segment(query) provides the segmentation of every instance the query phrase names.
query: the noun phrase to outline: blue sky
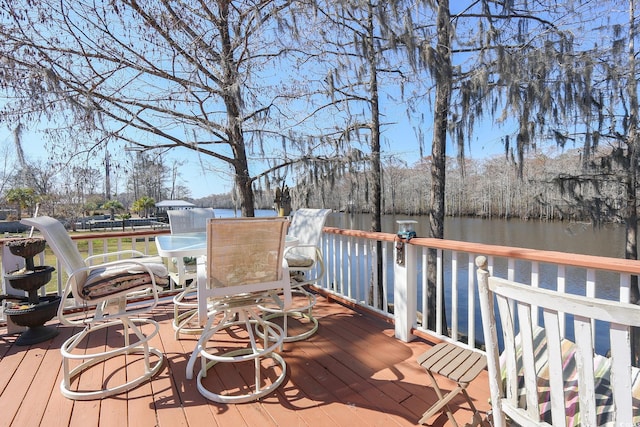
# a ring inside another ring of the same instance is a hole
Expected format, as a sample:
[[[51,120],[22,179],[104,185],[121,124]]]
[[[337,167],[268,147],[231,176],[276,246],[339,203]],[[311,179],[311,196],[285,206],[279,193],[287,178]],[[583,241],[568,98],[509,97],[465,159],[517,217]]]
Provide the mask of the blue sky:
[[[191,189],[192,197],[197,199],[213,194],[225,193],[231,190],[233,182],[229,165],[214,160],[208,156],[199,156],[196,152],[183,148],[174,148],[164,158],[165,164],[170,165],[175,161],[184,163],[180,168],[180,177],[179,181]],[[383,105],[384,122],[393,123],[383,128],[382,145],[383,155],[395,154],[410,166],[420,158],[420,142],[406,114],[398,93],[392,93],[388,95],[389,105]],[[505,134],[513,135],[515,130],[513,125],[494,126],[492,119],[488,118],[477,125],[471,141],[465,149],[466,157],[472,159],[481,159],[503,153],[502,139]],[[36,133],[26,132],[23,145],[27,159],[32,162],[46,161],[48,155],[44,150],[44,139]],[[431,151],[431,141],[432,133],[430,111],[425,107],[425,124],[422,130],[424,139],[422,155],[429,155]],[[5,128],[0,128],[0,146],[13,148],[12,134]],[[456,148],[449,146],[446,151],[449,156],[457,155]],[[97,158],[94,167],[100,167],[103,158]],[[112,153],[112,161],[115,162],[117,153]],[[287,184],[294,185],[294,179],[290,178]],[[255,169],[250,174],[255,174],[262,171]],[[392,92],[398,88],[385,88]]]

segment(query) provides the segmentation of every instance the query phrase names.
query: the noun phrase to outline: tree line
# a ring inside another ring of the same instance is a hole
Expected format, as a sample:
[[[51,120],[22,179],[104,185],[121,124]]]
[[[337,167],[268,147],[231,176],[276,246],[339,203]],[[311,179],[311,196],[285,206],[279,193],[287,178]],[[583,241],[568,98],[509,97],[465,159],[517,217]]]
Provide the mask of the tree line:
[[[569,149],[561,152],[554,150],[546,154],[539,152],[526,156],[525,166],[519,172],[517,164],[502,154],[483,159],[465,159],[465,174],[461,172],[457,159],[447,158],[445,204],[446,216],[549,221],[572,221],[589,222],[595,224],[623,222],[618,210],[624,203],[620,184],[597,189],[585,186],[580,193],[594,208],[589,210],[587,204],[580,204],[558,184],[565,174],[578,175],[581,171],[579,149]],[[383,162],[382,173],[382,214],[428,215],[429,176],[426,172],[430,160],[426,158],[412,165],[403,165],[396,161]],[[356,173],[338,178],[335,183],[308,188],[290,188],[293,209],[306,206],[321,206],[344,212],[370,213],[368,196],[370,176],[365,173]],[[193,200],[198,205],[230,209],[238,209],[230,192]],[[261,209],[274,209],[274,193],[258,189],[256,193],[256,208]]]

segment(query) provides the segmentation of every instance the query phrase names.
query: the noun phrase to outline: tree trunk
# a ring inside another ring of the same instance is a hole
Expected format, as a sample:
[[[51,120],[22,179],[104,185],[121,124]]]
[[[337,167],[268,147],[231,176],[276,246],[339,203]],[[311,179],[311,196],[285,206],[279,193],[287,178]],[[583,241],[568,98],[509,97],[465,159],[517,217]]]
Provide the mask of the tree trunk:
[[[629,43],[628,50],[629,66],[626,87],[629,98],[629,131],[627,137],[627,147],[629,159],[629,165],[627,173],[626,190],[626,213],[625,218],[626,234],[625,257],[634,260],[638,259],[638,243],[637,238],[638,216],[637,208],[638,160],[638,98],[636,76],[635,49],[634,45],[635,35],[635,13],[634,0],[629,0]],[[633,349],[632,360],[636,367],[640,364],[640,328],[633,328],[631,340]],[[640,293],[637,276],[632,276],[630,300],[636,304],[640,304]]]
[[[438,4],[437,19],[437,46],[435,50],[434,61],[436,91],[431,171],[431,196],[429,213],[430,237],[443,239],[444,235],[445,202],[446,140],[448,117],[452,87],[452,77],[449,0],[440,0]],[[437,262],[435,250],[430,250],[428,260],[428,285],[427,289],[428,297],[428,326],[436,325],[436,306]],[[444,330],[446,333],[446,314],[443,308],[442,316]]]
[[[247,171],[247,165],[245,157],[244,167],[240,161],[236,162],[235,175],[235,184],[239,192],[240,198],[240,204],[241,212],[243,217],[255,217],[254,204],[254,195],[252,187],[252,182]]]
[[[221,59],[225,84],[223,96],[227,114],[227,135],[234,154],[233,162],[235,175],[234,181],[240,196],[240,206],[243,217],[254,217],[254,195],[249,171],[241,117],[241,98],[239,78],[236,61],[233,55],[233,48],[230,35],[229,8],[231,2],[219,2],[221,10],[221,19],[218,24],[221,37],[221,42],[223,55]]]
[[[381,224],[381,198],[382,188],[381,179],[382,175],[381,171],[380,126],[380,117],[377,72],[377,51],[374,41],[374,15],[373,6],[371,2],[368,3],[368,19],[367,23],[368,39],[368,62],[370,75],[371,117],[371,177],[372,199],[372,216],[371,231],[378,232],[382,231]],[[387,309],[383,307],[384,299],[382,249],[382,242],[377,242],[376,248],[377,262],[377,287],[379,300],[378,309]]]

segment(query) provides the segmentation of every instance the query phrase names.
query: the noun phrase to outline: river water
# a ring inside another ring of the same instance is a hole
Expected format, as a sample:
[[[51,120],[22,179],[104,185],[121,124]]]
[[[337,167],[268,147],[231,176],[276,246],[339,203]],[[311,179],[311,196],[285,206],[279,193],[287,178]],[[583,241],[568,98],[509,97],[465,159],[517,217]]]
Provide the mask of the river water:
[[[526,221],[514,219],[448,218],[445,221],[445,239],[488,244],[509,246],[611,257],[624,258],[625,237],[623,224],[607,224],[597,228],[591,224],[583,223]],[[371,216],[367,214],[354,214],[335,212],[327,218],[326,225],[347,229],[370,230]],[[398,220],[417,220],[416,229],[417,237],[428,237],[428,216],[382,215],[382,232],[396,233]],[[227,217],[240,216],[239,212],[234,213],[232,209],[215,209],[216,217]],[[273,216],[276,212],[272,210],[256,210],[256,216]]]
[[[473,218],[447,218],[445,222],[445,238],[451,240],[573,253],[601,256],[624,258],[625,230],[623,225],[611,224],[597,227],[584,223],[543,222],[514,220],[492,220]],[[614,273],[596,272],[596,297],[614,300],[619,300],[619,278]],[[467,265],[463,261],[458,267],[459,330],[463,333],[467,330],[467,298],[466,289]],[[364,215],[334,214],[327,225],[366,230],[370,229],[370,216]],[[417,220],[416,231],[418,236],[428,236],[428,217],[412,217],[387,215],[383,217],[383,231],[394,233],[397,229],[396,220]],[[566,287],[568,292],[585,295],[585,271],[576,267],[567,267]],[[596,324],[595,351],[600,354],[606,354],[610,346],[606,325],[600,323]],[[553,266],[540,264],[540,287],[555,288],[557,270]],[[515,280],[530,283],[530,267],[528,263],[515,263]],[[476,337],[482,342],[482,324],[476,294]],[[448,319],[451,319],[451,289],[445,286],[445,305]],[[449,284],[452,278],[450,265],[445,254],[444,271],[444,281]],[[502,260],[496,260],[495,271],[502,271],[497,274],[506,277],[506,263]],[[567,320],[567,337],[573,338],[573,326],[569,316]]]
[[[624,226],[617,224],[609,224],[599,227],[584,223],[547,222],[513,220],[470,218],[446,218],[445,223],[445,239],[488,244],[521,247],[527,248],[623,258],[625,245]],[[351,229],[370,230],[370,215],[335,213],[327,220],[327,225]],[[416,232],[419,237],[428,237],[428,216],[419,216],[385,215],[382,219],[383,232],[395,233],[397,229],[397,220],[417,220]]]

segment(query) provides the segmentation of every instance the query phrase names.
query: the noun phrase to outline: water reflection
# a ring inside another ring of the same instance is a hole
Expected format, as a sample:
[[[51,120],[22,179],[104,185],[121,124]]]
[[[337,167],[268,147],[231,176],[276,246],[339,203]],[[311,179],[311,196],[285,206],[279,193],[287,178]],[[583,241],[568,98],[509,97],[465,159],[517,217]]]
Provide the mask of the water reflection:
[[[601,256],[624,258],[625,238],[624,226],[617,224],[607,224],[597,228],[587,223],[565,222],[550,222],[472,218],[445,218],[445,239],[488,244],[509,246]],[[335,212],[328,217],[326,225],[346,229],[371,230],[371,215]],[[397,231],[397,220],[417,220],[416,231],[419,237],[428,237],[428,216],[410,216],[398,215],[382,215],[382,232],[393,233]],[[227,217],[240,216],[239,210],[235,212],[231,209],[215,209],[216,217]],[[275,210],[256,210],[256,216],[275,216]]]
[[[598,227],[586,223],[550,222],[472,218],[445,218],[445,239],[488,244],[509,246],[602,256],[623,258],[625,245],[624,226],[617,224],[609,224]],[[328,218],[327,225],[347,229],[370,230],[371,224],[371,216],[367,214],[334,213]],[[419,237],[428,237],[428,216],[383,215],[382,220],[382,231],[392,233],[397,231],[396,220],[417,220],[416,231]]]

